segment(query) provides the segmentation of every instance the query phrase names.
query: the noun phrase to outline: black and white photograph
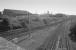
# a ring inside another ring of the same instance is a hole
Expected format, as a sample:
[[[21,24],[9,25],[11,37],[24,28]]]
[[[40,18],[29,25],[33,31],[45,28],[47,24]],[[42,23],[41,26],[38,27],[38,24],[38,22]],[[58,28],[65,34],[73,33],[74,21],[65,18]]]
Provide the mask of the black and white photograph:
[[[76,5],[75,7],[76,3],[76,0],[0,0],[0,50],[76,50]]]

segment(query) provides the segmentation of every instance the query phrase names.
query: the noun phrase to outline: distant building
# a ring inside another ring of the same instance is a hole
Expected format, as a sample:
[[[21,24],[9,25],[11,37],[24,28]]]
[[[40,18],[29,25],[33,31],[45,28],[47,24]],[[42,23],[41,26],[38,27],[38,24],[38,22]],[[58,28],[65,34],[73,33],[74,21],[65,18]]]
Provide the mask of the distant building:
[[[27,11],[19,10],[8,9],[4,9],[3,14],[3,15],[12,16],[10,17],[22,16],[27,16],[29,14],[33,14]]]

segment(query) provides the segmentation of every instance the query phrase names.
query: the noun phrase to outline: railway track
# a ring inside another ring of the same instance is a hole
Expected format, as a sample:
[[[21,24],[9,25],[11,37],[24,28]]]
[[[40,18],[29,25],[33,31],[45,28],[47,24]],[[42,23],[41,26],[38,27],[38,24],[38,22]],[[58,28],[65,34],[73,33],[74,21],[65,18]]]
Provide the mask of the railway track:
[[[55,50],[56,39],[54,40],[50,40],[45,44],[42,45],[38,48],[35,50]]]
[[[71,50],[69,40],[66,38],[65,37],[66,43],[67,50]]]
[[[13,30],[4,32],[0,32],[0,36],[10,41],[11,40],[15,38],[17,38],[23,36],[30,35],[30,33],[36,31],[34,30],[38,30],[46,28],[50,26],[52,26],[56,25],[65,21],[66,20],[61,20],[63,21],[57,21],[52,23],[48,25],[41,26],[34,28],[30,29],[32,30],[30,31],[24,28]]]
[[[56,49],[54,50],[71,50],[70,47],[69,42],[65,36],[64,38],[64,42],[63,40],[59,35],[58,40],[56,45]]]
[[[63,22],[58,25],[58,29],[54,30],[55,32],[54,31],[52,37],[51,35],[48,37],[47,38],[42,45],[35,49],[38,50],[55,50],[56,46],[57,38],[60,33],[61,32],[57,30],[61,30],[62,23],[65,23]],[[60,28],[59,29],[59,27],[60,27]]]
[[[62,38],[63,35],[58,37],[58,35],[63,32],[66,32],[64,31],[65,27],[63,26],[63,27],[62,26],[59,26],[60,29],[55,31],[56,34],[53,36],[52,37],[49,37],[47,38],[48,40],[46,40],[46,42],[43,43],[43,45],[42,45],[35,50],[72,50],[70,49],[69,40],[67,39],[67,37],[65,37],[65,34],[64,37]],[[63,31],[59,31],[59,30],[63,30]],[[61,29],[60,27],[62,27]],[[64,27],[64,28],[63,28]],[[63,34],[64,34],[64,33]],[[58,39],[57,38],[58,38]],[[64,42],[65,41],[65,42]]]
[[[41,46],[36,50],[72,50],[70,48],[69,41],[68,41],[66,37],[65,39],[65,45],[62,44],[63,42],[61,38],[62,37],[58,37],[58,39],[59,40],[55,39],[51,41],[51,39],[48,43],[47,41],[47,44]],[[45,47],[45,45],[46,45],[46,46]],[[43,46],[43,47],[42,48],[42,46]]]

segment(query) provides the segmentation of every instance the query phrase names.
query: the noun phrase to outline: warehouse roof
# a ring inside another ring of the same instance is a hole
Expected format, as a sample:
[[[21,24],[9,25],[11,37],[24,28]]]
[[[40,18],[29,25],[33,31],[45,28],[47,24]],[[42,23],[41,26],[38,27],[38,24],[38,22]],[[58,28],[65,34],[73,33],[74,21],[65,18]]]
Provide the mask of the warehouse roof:
[[[8,9],[4,9],[3,14],[6,15],[22,15],[33,14],[27,11],[22,10],[18,10]]]

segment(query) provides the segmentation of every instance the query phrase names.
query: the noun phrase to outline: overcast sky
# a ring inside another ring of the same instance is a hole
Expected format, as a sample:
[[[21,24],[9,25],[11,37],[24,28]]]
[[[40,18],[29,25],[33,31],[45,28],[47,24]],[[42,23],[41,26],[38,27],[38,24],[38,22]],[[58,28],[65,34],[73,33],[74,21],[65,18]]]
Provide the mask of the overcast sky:
[[[76,0],[0,0],[0,10],[3,10],[4,8],[11,9],[26,10],[29,11],[33,13],[46,13],[47,11],[48,10],[53,13],[59,13],[72,14],[76,14]]]

